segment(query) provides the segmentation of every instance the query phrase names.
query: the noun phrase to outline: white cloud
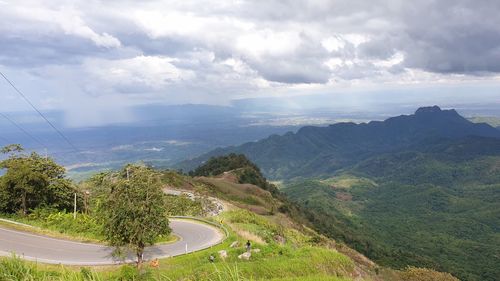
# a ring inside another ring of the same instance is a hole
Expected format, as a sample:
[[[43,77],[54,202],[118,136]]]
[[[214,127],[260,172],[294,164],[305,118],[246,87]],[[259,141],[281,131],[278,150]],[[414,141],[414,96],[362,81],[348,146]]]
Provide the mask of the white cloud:
[[[330,52],[334,51],[338,51],[344,48],[345,46],[345,41],[341,39],[339,35],[334,36],[330,37],[329,37],[325,39],[321,42],[322,46],[328,51]]]
[[[291,55],[296,51],[302,41],[295,32],[278,32],[268,29],[263,30],[255,31],[244,34],[237,37],[235,45],[236,49],[240,51],[245,55],[249,55],[255,58],[260,58],[264,55],[275,56],[284,56]]]
[[[47,11],[47,14],[41,13],[44,16],[36,18],[39,20],[44,21],[54,22],[58,24],[63,31],[67,34],[78,36],[85,38],[90,40],[100,47],[112,48],[116,48],[121,46],[121,42],[116,38],[105,32],[100,34],[96,32],[88,26],[78,14],[78,12],[72,9],[67,9],[63,8],[56,11]]]
[[[232,99],[276,95],[307,94],[317,91],[331,91],[382,84],[456,83],[460,81],[497,81],[500,70],[499,56],[500,34],[500,5],[492,2],[473,4],[466,2],[430,1],[410,3],[380,0],[353,0],[348,3],[338,0],[300,1],[197,1],[193,0],[175,1],[152,0],[146,1],[86,1],[82,0],[10,1],[0,0],[0,42],[0,68],[10,73],[20,73],[18,82],[35,91],[43,89],[37,103],[51,109],[60,108],[70,111],[85,107],[82,111],[96,108],[94,124],[105,118],[107,107],[124,107],[154,102],[228,104]],[[126,111],[117,109],[114,115],[129,118]],[[86,115],[70,113],[74,121]],[[11,107],[15,104],[6,99]]]
[[[386,60],[375,60],[373,63],[375,66],[383,68],[389,68],[399,64],[403,62],[405,57],[403,56],[405,55],[399,52],[397,53],[396,53],[388,59]]]
[[[49,34],[57,28],[61,30],[66,34],[76,36],[90,40],[99,47],[116,48],[121,46],[121,42],[116,38],[105,32],[99,33],[95,31],[85,22],[81,16],[82,11],[78,11],[73,7],[63,5],[54,7],[51,5],[44,5],[39,2],[28,1],[8,5],[13,8],[7,10],[6,14],[25,24],[30,28],[40,33],[44,33]]]
[[[158,56],[138,56],[132,58],[115,60],[95,59],[90,60],[85,63],[85,70],[97,80],[107,83],[116,89],[126,91],[130,90],[131,92],[153,90],[159,90],[170,84],[189,80],[195,78],[195,73],[191,71],[178,68],[173,64],[177,59]]]
[[[360,34],[351,33],[343,35],[342,34],[343,39],[348,42],[354,45],[354,47],[357,47],[361,44],[370,41],[370,37],[368,35]]]
[[[197,17],[189,14],[184,14],[176,12],[166,12],[156,11],[138,11],[134,13],[134,19],[140,27],[141,27],[147,32],[150,37],[155,38],[177,35],[180,36],[192,36],[201,32],[205,27],[213,22],[208,18]]]
[[[338,58],[331,58],[325,62],[325,65],[332,70],[334,70],[339,67],[346,64],[342,59]]]

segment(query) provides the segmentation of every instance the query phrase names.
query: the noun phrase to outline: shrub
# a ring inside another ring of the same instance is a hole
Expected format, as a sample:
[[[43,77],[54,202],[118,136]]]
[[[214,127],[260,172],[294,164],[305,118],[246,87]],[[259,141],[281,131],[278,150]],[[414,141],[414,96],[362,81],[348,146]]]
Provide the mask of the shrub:
[[[449,273],[443,273],[428,269],[412,267],[411,266],[404,270],[400,275],[403,280],[408,281],[427,281],[431,280],[436,281],[460,281]]]

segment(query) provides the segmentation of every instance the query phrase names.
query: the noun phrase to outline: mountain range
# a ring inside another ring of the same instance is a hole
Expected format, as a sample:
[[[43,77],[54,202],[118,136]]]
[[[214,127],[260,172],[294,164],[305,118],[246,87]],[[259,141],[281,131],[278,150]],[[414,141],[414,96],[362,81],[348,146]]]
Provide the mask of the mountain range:
[[[384,121],[374,121],[358,124],[350,122],[333,124],[326,127],[310,126],[303,127],[295,133],[289,132],[283,135],[274,135],[256,142],[249,142],[241,145],[217,149],[193,159],[181,162],[176,166],[184,170],[191,170],[203,163],[211,157],[234,153],[243,154],[258,165],[266,176],[272,179],[283,179],[287,180],[299,177],[326,176],[364,160],[377,155],[407,150],[426,151],[469,136],[482,137],[486,139],[493,138],[492,143],[500,138],[500,130],[485,123],[474,123],[461,116],[453,109],[443,110],[437,106],[419,108],[413,115],[405,115],[389,118]]]

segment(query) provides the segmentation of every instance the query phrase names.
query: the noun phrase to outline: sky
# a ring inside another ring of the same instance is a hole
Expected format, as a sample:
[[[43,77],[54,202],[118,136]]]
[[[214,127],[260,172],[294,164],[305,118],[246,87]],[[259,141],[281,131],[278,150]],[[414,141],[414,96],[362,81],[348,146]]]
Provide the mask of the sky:
[[[500,1],[430,0],[412,1],[354,0],[348,1],[326,0],[174,1],[84,0],[62,1],[0,0],[0,70],[42,110],[63,111],[67,126],[91,126],[134,120],[130,108],[151,104],[187,104],[235,105],[244,100],[258,100],[291,105],[290,110],[300,108],[304,101],[318,107],[331,106],[337,108],[362,110],[376,104],[438,104],[467,106],[480,104],[500,106]],[[1,112],[25,111],[31,109],[4,81],[0,81]]]

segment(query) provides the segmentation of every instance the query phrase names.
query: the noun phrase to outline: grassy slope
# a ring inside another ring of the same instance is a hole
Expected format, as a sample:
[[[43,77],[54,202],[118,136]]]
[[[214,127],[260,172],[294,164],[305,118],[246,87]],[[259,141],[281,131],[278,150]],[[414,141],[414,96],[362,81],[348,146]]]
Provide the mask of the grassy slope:
[[[328,249],[309,243],[310,237],[295,230],[289,229],[284,230],[270,219],[255,214],[245,210],[236,209],[223,214],[218,220],[223,219],[232,229],[230,236],[224,243],[209,249],[179,257],[161,260],[159,269],[147,269],[143,280],[259,280],[263,279],[282,280],[350,280],[355,274],[355,264],[350,258],[332,249]],[[35,280],[84,280],[81,276],[82,269],[77,267],[66,267],[43,265],[35,265],[10,259],[0,262],[0,267],[3,271],[0,275],[0,280],[9,280],[1,274],[8,274],[10,266],[15,268],[10,270],[23,275],[15,277],[11,280],[29,280],[30,276]],[[126,267],[109,267],[89,271],[95,278],[89,280],[122,280],[129,279],[135,272]],[[248,235],[244,237],[239,235],[243,230],[264,242],[253,242],[253,249],[259,248],[261,252],[253,254],[250,261],[241,261],[236,257],[246,250],[242,247],[232,248],[228,246],[234,241],[239,241],[242,246],[247,239],[252,239]],[[208,263],[208,257],[211,253],[217,255],[218,250],[227,250],[229,257],[224,262],[218,256],[215,263]],[[280,244],[273,242],[273,236],[274,232],[282,234],[287,242]]]
[[[226,174],[214,177],[191,177],[179,174],[172,171],[163,171],[163,181],[166,186],[192,191],[197,193],[222,199],[232,203],[232,204],[241,208],[247,209],[260,214],[267,214],[272,212],[279,207],[281,203],[272,196],[270,192],[251,184],[239,184],[237,176],[231,173]]]
[[[172,280],[343,280],[401,280],[402,273],[379,267],[346,246],[337,243],[294,221],[285,215],[272,210],[277,201],[261,199],[248,203],[253,193],[241,192],[248,190],[256,192],[255,186],[235,183],[231,178],[192,178],[166,171],[164,177],[165,184],[195,191],[209,195],[219,195],[226,200],[226,204],[231,209],[212,219],[223,222],[230,230],[230,237],[223,243],[212,248],[182,256],[160,260],[160,268],[152,268],[148,265],[144,266],[141,276],[131,266],[87,268],[34,264],[10,258],[0,260],[0,280]],[[251,240],[254,248],[260,249],[260,253],[254,253],[249,261],[238,260],[237,256],[245,251],[243,247],[232,248],[228,246],[234,241],[239,241],[242,246],[247,240]],[[228,251],[229,259],[221,260],[216,253],[220,250]],[[217,256],[215,263],[207,262],[210,254]],[[260,190],[258,195],[267,198],[269,192]],[[439,273],[425,270],[431,276],[444,276]],[[266,210],[261,214],[251,211],[256,209]],[[434,277],[423,280],[438,280]]]
[[[237,281],[256,280],[337,281],[360,280],[404,280],[411,281],[431,280],[458,281],[449,275],[418,268],[418,278],[403,278],[403,276],[414,274],[415,268],[410,271],[398,272],[358,262],[334,249],[334,242],[323,237],[319,240],[316,234],[310,230],[300,231],[292,227],[293,222],[281,215],[271,216],[261,216],[246,210],[235,208],[214,219],[218,221],[222,219],[230,229],[230,237],[221,244],[208,249],[186,255],[160,260],[158,269],[145,265],[140,273],[130,266],[97,267],[92,269],[85,267],[71,267],[37,264],[26,262],[13,258],[0,259],[0,280],[37,280],[41,281],[92,280],[211,280],[223,281],[228,280]],[[253,253],[249,261],[238,260],[237,256],[246,250],[242,247],[230,248],[230,244],[238,240],[242,246],[247,239],[252,239],[252,249],[260,249],[260,253]],[[227,250],[229,258],[223,260],[216,254],[220,250]],[[276,234],[284,238],[285,243],[278,243],[273,240]],[[218,256],[213,264],[207,260],[210,254]]]
[[[354,275],[355,263],[348,257],[332,249],[324,249],[318,243],[317,234],[302,227],[293,228],[295,224],[284,215],[262,216],[248,210],[253,210],[263,214],[269,214],[277,203],[269,192],[249,184],[238,184],[231,178],[210,178],[204,177],[192,178],[166,171],[163,180],[166,185],[191,190],[213,196],[217,195],[230,202],[232,211],[228,211],[213,220],[222,221],[231,228],[231,236],[222,244],[206,250],[174,258],[161,260],[159,269],[147,269],[143,280],[250,280],[270,279],[279,280],[350,280]],[[84,280],[83,275],[93,276],[88,280],[132,280],[137,273],[128,267],[112,267],[89,269],[74,267],[65,267],[45,265],[35,265],[14,259],[5,259],[0,264],[0,280]],[[77,221],[73,221],[72,214],[56,213],[48,215],[42,214],[34,215],[29,218],[16,217],[18,220],[42,227],[51,231],[62,232],[66,236],[87,234],[84,238],[99,240],[99,236],[96,224],[88,217],[79,215]],[[229,244],[237,240],[243,245],[248,239],[252,240],[255,248],[261,249],[260,253],[254,253],[250,261],[240,261],[237,256],[245,251],[244,247],[230,248]],[[227,250],[230,257],[223,262],[219,257],[214,264],[208,262],[208,256],[222,249]],[[285,244],[280,244],[275,241],[277,235],[281,238]],[[78,231],[68,231],[74,228]]]
[[[323,202],[316,205],[323,207],[328,206],[332,207],[328,210],[323,210],[324,213],[331,214],[329,210],[333,210],[340,213],[342,219],[328,226],[339,229],[352,229],[351,226],[356,219],[353,214],[363,208],[363,205],[345,196],[336,196],[348,194],[354,190],[375,190],[378,186],[376,182],[366,177],[338,176],[340,177],[322,180],[321,185],[328,187],[326,194],[321,193],[316,194],[316,198],[308,198],[313,202]],[[237,184],[237,178],[232,178],[231,174],[222,175],[217,178],[199,178],[191,179],[193,186],[197,186],[198,191],[205,192],[208,190],[220,198],[224,198],[243,208],[253,211],[265,209],[268,212],[259,212],[257,213],[265,214],[267,218],[274,218],[274,220],[282,222],[287,220],[282,219],[277,212],[273,212],[273,207],[281,203],[275,201],[273,205],[266,204],[263,200],[257,200],[253,201],[254,196],[253,192],[244,192],[247,185],[243,185]],[[342,247],[342,244],[338,244],[335,248],[347,254],[358,263],[363,263],[364,259],[358,254],[347,247]],[[249,235],[247,229],[243,229],[243,232],[237,232],[243,236]],[[179,186],[182,182],[177,174],[177,180],[172,180]],[[260,198],[266,198],[271,197],[268,193],[259,195]],[[329,200],[332,195],[339,200],[334,201]],[[258,229],[250,228],[251,231],[265,231],[262,229]],[[301,187],[298,191],[299,198],[303,190]],[[400,262],[399,267],[403,267],[407,265]],[[294,229],[288,225],[283,229]],[[250,201],[254,204],[241,204]],[[271,213],[275,213],[278,215],[270,216]],[[238,223],[237,227],[242,228]],[[334,193],[330,187],[333,187]],[[264,228],[269,230],[269,227]],[[367,241],[367,239],[362,240]]]

